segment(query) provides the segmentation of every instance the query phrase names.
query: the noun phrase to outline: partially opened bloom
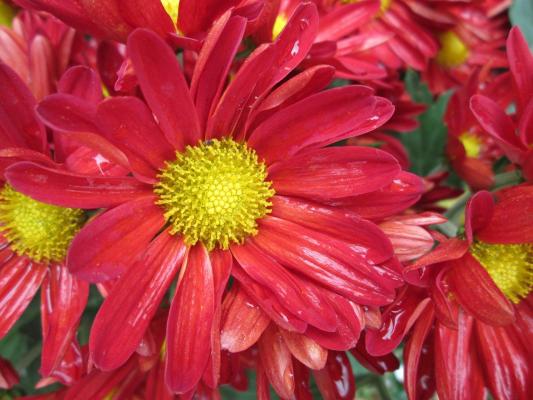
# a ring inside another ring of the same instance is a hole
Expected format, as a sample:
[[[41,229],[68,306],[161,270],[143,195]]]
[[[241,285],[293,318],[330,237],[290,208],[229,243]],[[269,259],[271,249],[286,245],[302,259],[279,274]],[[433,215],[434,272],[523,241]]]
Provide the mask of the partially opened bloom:
[[[13,20],[12,28],[0,27],[0,60],[12,68],[24,81],[31,90],[36,99],[40,100],[45,96],[56,91],[59,79],[68,67],[74,64],[89,64],[91,60],[89,46],[74,29],[69,27],[53,16],[45,13],[21,10]]]
[[[447,145],[447,156],[457,174],[475,190],[492,188],[494,181],[493,163],[503,156],[503,152],[496,144],[493,138],[484,131],[471,111],[469,106],[471,97],[480,92],[487,94],[493,92],[501,85],[501,79],[495,82],[480,82],[480,75],[478,71],[473,73],[466,84],[455,91],[450,100],[445,116],[444,121],[448,128]],[[505,84],[508,80],[506,76],[503,76]]]
[[[96,317],[90,337],[91,356],[97,366],[107,371],[122,365],[137,348],[150,321],[177,274],[178,280],[167,323],[166,380],[173,393],[193,392],[199,383],[216,388],[220,365],[220,305],[230,274],[278,327],[328,344],[346,327],[329,296],[341,299],[338,303],[356,313],[362,305],[376,306],[390,303],[401,280],[389,241],[376,225],[360,217],[351,207],[361,205],[362,214],[387,215],[409,206],[420,197],[420,180],[403,172],[390,154],[371,148],[325,146],[372,130],[384,123],[394,110],[389,101],[375,96],[368,87],[352,86],[322,91],[332,77],[331,67],[321,66],[294,76],[273,90],[306,56],[317,32],[317,13],[314,4],[302,4],[274,43],[259,47],[245,62],[225,89],[226,76],[243,36],[247,20],[227,13],[216,22],[200,52],[189,87],[171,48],[153,32],[138,29],[128,39],[128,51],[147,105],[134,96],[106,99],[95,108],[68,95],[51,95],[37,108],[40,115],[54,130],[93,132],[108,153],[125,154],[132,176],[109,178],[66,173],[35,163],[19,163],[10,167],[6,174],[12,186],[39,200],[62,206],[109,209],[89,222],[74,239],[67,259],[71,272],[92,282],[120,277]],[[348,346],[355,345],[359,332],[342,332]]]
[[[483,67],[486,74],[491,73],[507,66],[504,48],[508,21],[507,17],[502,11],[510,4],[505,0],[500,0],[499,14],[495,15],[490,12],[496,8],[487,8],[483,2],[457,3],[452,1],[439,4],[436,9],[449,17],[451,24],[435,27],[435,33],[439,41],[439,50],[435,58],[431,60],[422,75],[433,93],[440,93],[446,90],[466,84],[476,69]]]
[[[511,31],[507,40],[507,49],[510,68],[513,80],[514,94],[514,101],[516,108],[516,114],[514,119],[506,113],[506,110],[499,105],[497,100],[480,94],[473,96],[470,103],[471,109],[479,123],[501,148],[511,162],[521,167],[524,176],[528,181],[533,179],[533,68],[533,57],[526,41],[519,28],[515,27]]]
[[[531,354],[529,343],[533,334],[531,296],[533,284],[533,186],[522,185],[498,191],[494,197],[488,192],[482,191],[473,196],[467,205],[465,219],[466,240],[441,238],[441,244],[431,252],[404,270],[406,279],[418,287],[406,288],[384,314],[384,325],[379,331],[367,332],[367,346],[371,354],[378,355],[389,352],[411,331],[405,350],[406,388],[411,399],[426,398],[436,389],[441,398],[453,398],[459,393],[470,399],[483,399],[486,387],[495,398],[508,398],[527,399],[531,386]]]

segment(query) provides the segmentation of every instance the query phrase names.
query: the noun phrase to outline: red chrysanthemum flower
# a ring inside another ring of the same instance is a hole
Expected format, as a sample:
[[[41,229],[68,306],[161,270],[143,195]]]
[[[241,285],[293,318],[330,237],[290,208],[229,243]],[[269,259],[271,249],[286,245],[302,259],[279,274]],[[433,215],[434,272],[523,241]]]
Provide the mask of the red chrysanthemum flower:
[[[466,84],[476,69],[483,67],[487,73],[507,66],[504,48],[507,29],[508,19],[505,14],[494,15],[490,13],[494,8],[488,10],[482,2],[469,4],[449,2],[437,5],[438,10],[449,17],[451,23],[444,26],[437,26],[435,32],[439,40],[439,50],[435,58],[430,61],[427,68],[423,72],[423,78],[428,84],[433,93],[440,93],[451,88]],[[503,0],[501,3],[508,4],[507,0]],[[501,11],[506,7],[497,8]]]
[[[91,171],[94,160],[79,158],[75,161],[71,157],[75,152],[62,153],[62,144],[67,145],[66,141],[56,143],[56,155],[60,160],[63,154],[67,156],[64,166],[57,164],[50,156],[50,150],[45,130],[35,114],[36,100],[20,78],[8,67],[0,62],[0,274],[0,337],[5,336],[27,307],[39,288],[41,289],[41,312],[43,343],[41,373],[45,379],[56,379],[66,384],[72,383],[81,373],[81,359],[75,333],[88,296],[88,285],[70,274],[63,263],[71,240],[81,227],[85,219],[83,210],[77,209],[67,209],[42,203],[24,195],[5,182],[4,171],[10,165],[25,159],[55,168],[73,165],[84,171]],[[66,87],[83,82],[87,72],[82,66],[66,74],[59,86]]]
[[[477,93],[492,94],[503,90],[509,80],[507,74],[501,75],[493,81],[480,82],[480,73],[476,70],[465,85],[455,91],[450,100],[444,120],[448,128],[447,145],[447,155],[455,172],[475,190],[492,188],[494,182],[493,164],[504,155],[492,138],[483,130],[470,110],[469,105],[471,97]]]
[[[488,388],[495,398],[508,398],[527,399],[531,388],[531,353],[529,346],[533,333],[532,320],[531,290],[533,286],[533,186],[521,185],[496,192],[496,204],[491,193],[483,191],[473,196],[467,205],[465,219],[466,240],[441,238],[442,242],[435,250],[404,270],[406,279],[422,289],[414,287],[404,289],[395,302],[383,313],[384,325],[379,331],[367,332],[366,343],[371,354],[380,355],[393,350],[407,333],[413,328],[405,349],[406,389],[410,399],[429,398],[435,389],[441,398],[452,398],[459,394],[470,399],[484,399],[484,387]]]
[[[421,180],[402,171],[392,155],[370,148],[324,146],[373,130],[384,123],[394,111],[389,101],[375,96],[368,87],[350,86],[319,92],[326,84],[305,71],[271,90],[302,61],[314,41],[318,23],[315,5],[302,4],[274,43],[259,47],[245,62],[223,92],[226,77],[245,31],[246,20],[228,13],[217,21],[206,39],[188,87],[174,53],[157,34],[137,29],[128,39],[128,51],[147,105],[136,97],[109,98],[95,108],[71,96],[59,94],[45,99],[38,108],[39,115],[55,130],[85,132],[92,145],[129,168],[134,176],[110,177],[76,175],[33,163],[17,163],[5,173],[14,187],[43,202],[72,207],[110,209],[93,219],[74,239],[67,259],[70,271],[93,282],[120,276],[96,317],[90,337],[91,356],[97,366],[107,371],[123,364],[137,348],[150,321],[175,276],[179,276],[167,327],[166,381],[173,392],[185,393],[195,389],[199,381],[216,388],[219,366],[220,303],[230,274],[279,328],[327,341],[344,334],[353,347],[360,331],[344,333],[345,325],[334,304],[350,312],[349,319],[356,319],[362,305],[380,306],[393,300],[395,287],[401,284],[390,242],[377,226],[359,216],[383,217],[408,207],[420,197]]]
[[[511,162],[521,167],[525,178],[533,181],[533,57],[526,41],[518,27],[511,29],[507,42],[507,48],[509,63],[514,85],[516,113],[514,121],[500,105],[489,97],[482,95],[473,96],[470,103],[471,109],[479,123],[501,148]]]
[[[424,22],[435,23],[447,18],[428,4],[415,0],[373,0],[361,2],[367,12],[371,12],[372,18],[365,24],[361,25],[358,31],[337,44],[341,53],[353,62],[357,59],[381,63],[393,70],[403,69],[408,66],[417,70],[425,70],[428,60],[436,55],[438,48],[437,42]],[[359,2],[354,0],[319,0],[318,2],[323,9],[333,13],[337,12],[342,21],[343,7],[351,7]],[[331,25],[334,31],[337,21],[333,20]],[[346,19],[344,24],[349,27],[350,20]]]
[[[51,15],[45,13],[21,10],[13,20],[12,28],[0,27],[0,59],[17,73],[31,90],[36,99],[40,100],[45,96],[56,91],[59,79],[68,67],[75,64],[89,65],[94,63],[95,53],[81,35]]]

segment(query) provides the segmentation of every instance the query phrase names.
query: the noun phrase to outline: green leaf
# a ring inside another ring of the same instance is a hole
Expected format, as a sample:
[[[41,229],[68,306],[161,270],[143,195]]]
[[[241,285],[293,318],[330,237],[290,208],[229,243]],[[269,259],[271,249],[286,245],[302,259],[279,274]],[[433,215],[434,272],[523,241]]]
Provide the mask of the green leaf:
[[[426,84],[420,82],[417,72],[411,71],[407,71],[405,79],[406,87],[414,100],[418,102],[422,102],[428,105],[427,110],[419,117],[420,127],[412,132],[399,135],[410,156],[411,164],[411,171],[421,176],[425,176],[442,168],[446,164],[445,149],[447,130],[443,120],[447,105],[452,93],[448,92],[444,93],[434,101],[428,89]]]
[[[415,102],[429,104],[433,103],[433,97],[426,84],[420,81],[418,73],[413,70],[409,69],[406,73],[404,78],[404,82],[407,90]]]
[[[518,25],[521,29],[527,40],[531,48],[533,49],[533,0],[514,0],[512,4],[509,12],[509,16],[513,25]]]

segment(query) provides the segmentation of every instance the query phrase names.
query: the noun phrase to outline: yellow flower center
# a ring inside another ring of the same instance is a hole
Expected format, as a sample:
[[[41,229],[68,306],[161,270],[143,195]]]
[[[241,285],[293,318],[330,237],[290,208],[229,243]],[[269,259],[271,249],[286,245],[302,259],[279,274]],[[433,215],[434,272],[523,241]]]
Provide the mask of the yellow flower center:
[[[82,210],[54,206],[39,202],[14,190],[10,185],[5,185],[0,192],[0,231],[9,242],[11,247],[17,254],[27,256],[35,261],[59,262],[64,259],[71,241],[84,222],[84,214]]]
[[[14,16],[15,17],[16,13],[13,7],[8,4],[4,1],[0,0],[0,26],[4,26],[11,27]]]
[[[437,55],[437,62],[442,66],[446,68],[451,68],[459,66],[465,62],[469,55],[469,50],[467,46],[455,32],[451,31],[443,32],[439,37],[441,47]]]
[[[463,132],[459,137],[459,139],[463,145],[466,153],[467,157],[474,158],[479,157],[481,150],[482,146],[482,142],[478,136],[469,132]]]
[[[533,285],[533,245],[529,244],[492,244],[476,241],[470,248],[471,253],[487,271],[500,290],[505,294],[508,299],[514,303],[518,303],[527,296]]]
[[[166,11],[169,15],[174,23],[175,24],[177,23],[179,8],[179,6],[180,0],[161,0],[161,2]]]
[[[276,18],[273,28],[272,33],[272,39],[275,40],[280,34],[288,23],[288,19],[286,15],[282,14],[279,14]]]
[[[188,145],[183,153],[176,153],[176,161],[168,162],[158,175],[159,181],[154,187],[154,191],[159,197],[157,203],[165,209],[165,218],[171,225],[171,234],[181,233],[187,244],[192,245],[200,241],[211,251],[216,246],[226,250],[233,243],[243,243],[246,237],[257,234],[257,220],[270,213],[272,204],[269,199],[275,194],[270,182],[266,181],[267,173],[265,164],[259,161],[256,152],[242,143],[227,138],[222,140],[214,140],[192,147]]]

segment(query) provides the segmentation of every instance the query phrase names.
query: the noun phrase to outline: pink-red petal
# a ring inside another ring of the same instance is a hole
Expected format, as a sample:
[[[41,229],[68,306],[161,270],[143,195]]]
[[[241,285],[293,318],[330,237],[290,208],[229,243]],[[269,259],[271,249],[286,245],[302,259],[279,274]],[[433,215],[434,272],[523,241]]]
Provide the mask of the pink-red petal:
[[[92,359],[97,367],[105,371],[110,371],[123,365],[133,353],[140,342],[161,301],[180,266],[185,254],[185,246],[180,238],[171,235],[165,230],[150,244],[142,258],[137,261],[128,271],[119,278],[101,307],[92,326],[89,344]]]
[[[172,393],[186,393],[195,387],[202,377],[210,355],[212,326],[216,308],[214,281],[211,262],[207,251],[203,245],[198,244],[190,248],[186,261],[183,266],[175,296],[172,302],[167,327],[167,354],[165,374],[165,380]]]
[[[23,162],[10,166],[5,173],[6,178],[15,189],[39,201],[65,207],[82,208],[90,209],[113,206],[150,194],[152,190],[151,186],[142,183],[131,177],[119,177],[87,176],[44,167],[30,162]]]
[[[80,278],[92,282],[98,282],[113,279],[125,272],[143,253],[156,233],[165,225],[162,210],[154,204],[155,196],[147,196],[125,203],[98,216],[85,225],[72,241],[67,258],[67,266],[71,272]]]

